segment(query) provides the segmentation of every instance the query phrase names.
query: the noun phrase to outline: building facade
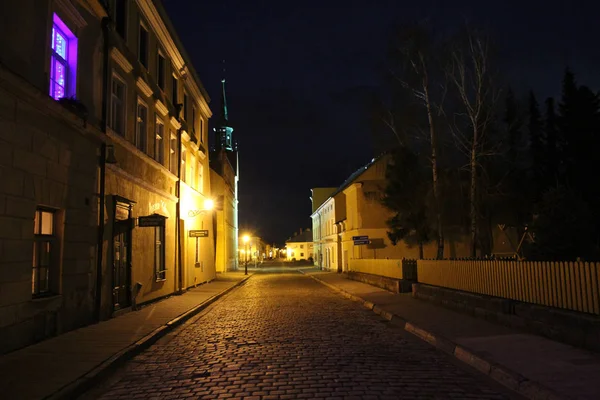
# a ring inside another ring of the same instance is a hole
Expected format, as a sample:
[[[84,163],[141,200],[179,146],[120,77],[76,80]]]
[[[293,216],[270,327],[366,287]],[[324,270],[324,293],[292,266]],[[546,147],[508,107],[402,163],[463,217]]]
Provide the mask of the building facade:
[[[226,81],[223,77],[222,82],[221,107],[218,124],[215,130],[215,149],[211,154],[210,174],[213,195],[217,200],[218,206],[215,211],[216,257],[216,272],[225,272],[235,270],[239,267],[237,258],[238,252],[238,203],[239,160],[237,148],[233,139],[233,128],[230,126],[225,87]]]
[[[313,235],[310,228],[305,230],[301,229],[299,233],[296,233],[285,242],[286,246],[286,258],[291,261],[302,260],[309,260],[314,261],[314,256]]]
[[[0,6],[0,30],[5,37],[18,36],[20,41],[0,41],[0,124],[0,314],[0,352],[6,352],[97,320],[110,317],[215,277],[212,212],[204,205],[210,205],[209,158],[206,148],[207,122],[211,115],[208,97],[159,1],[143,0],[26,0]]]

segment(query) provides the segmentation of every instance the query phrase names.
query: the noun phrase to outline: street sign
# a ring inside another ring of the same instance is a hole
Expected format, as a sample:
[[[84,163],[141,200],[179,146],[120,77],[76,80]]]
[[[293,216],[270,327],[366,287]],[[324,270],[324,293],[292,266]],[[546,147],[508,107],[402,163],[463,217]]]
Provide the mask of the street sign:
[[[354,241],[362,241],[367,240],[368,242],[369,238],[367,235],[363,235],[365,236],[353,236],[352,239]]]
[[[360,245],[369,244],[370,242],[370,240],[366,239],[368,240],[354,240],[354,245]]]
[[[163,226],[165,222],[165,217],[160,215],[152,215],[148,216],[140,216],[138,219],[138,226],[141,227],[146,227]]]
[[[202,237],[208,237],[208,230],[190,230],[189,233],[189,237],[197,237],[195,238]]]

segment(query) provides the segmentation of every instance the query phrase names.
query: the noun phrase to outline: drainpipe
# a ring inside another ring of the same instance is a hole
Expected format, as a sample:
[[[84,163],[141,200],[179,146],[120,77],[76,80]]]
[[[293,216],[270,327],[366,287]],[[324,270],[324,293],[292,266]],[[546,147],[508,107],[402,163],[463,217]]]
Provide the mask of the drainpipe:
[[[102,289],[102,276],[104,225],[105,213],[105,184],[106,162],[106,142],[101,143],[99,163],[100,173],[98,230],[97,247],[96,288],[94,310],[94,317],[96,321],[101,321]],[[102,114],[102,130],[106,135],[107,129],[107,113],[108,107],[107,102],[108,84],[109,48],[108,33],[110,21],[108,17],[104,17],[101,22],[102,31],[104,42],[103,67]]]
[[[176,183],[176,195],[178,200],[176,210],[176,238],[177,242],[176,246],[177,250],[178,280],[178,284],[175,290],[180,293],[183,291],[183,281],[182,248],[181,243],[182,239],[181,224],[180,222],[181,218],[181,187],[182,165],[181,159],[182,151],[182,127],[178,128],[177,141],[177,152],[178,156],[177,161],[178,162],[177,175],[178,179]],[[180,111],[178,106],[178,120],[181,124],[179,117]]]

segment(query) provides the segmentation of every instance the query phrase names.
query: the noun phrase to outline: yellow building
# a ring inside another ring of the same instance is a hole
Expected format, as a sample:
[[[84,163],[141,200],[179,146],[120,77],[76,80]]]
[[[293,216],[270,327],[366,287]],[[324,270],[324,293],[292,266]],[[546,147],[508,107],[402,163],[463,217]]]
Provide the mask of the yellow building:
[[[102,282],[102,317],[107,317],[141,303],[157,299],[215,278],[212,212],[206,209],[210,202],[209,159],[207,149],[207,123],[211,115],[208,97],[160,3],[149,0],[140,0],[135,2],[110,2],[109,10],[115,21],[106,28],[108,43],[107,75],[110,92],[107,98],[107,136],[113,143],[116,162],[106,166],[105,204]]]
[[[299,233],[296,233],[285,242],[286,246],[286,258],[291,261],[302,260],[314,260],[314,256],[313,237],[310,229],[303,230],[301,228]]]
[[[239,266],[242,267],[246,261],[250,264],[257,264],[262,262],[267,257],[266,250],[266,243],[258,236],[248,234],[244,234],[238,238],[239,244],[238,252],[239,258]]]

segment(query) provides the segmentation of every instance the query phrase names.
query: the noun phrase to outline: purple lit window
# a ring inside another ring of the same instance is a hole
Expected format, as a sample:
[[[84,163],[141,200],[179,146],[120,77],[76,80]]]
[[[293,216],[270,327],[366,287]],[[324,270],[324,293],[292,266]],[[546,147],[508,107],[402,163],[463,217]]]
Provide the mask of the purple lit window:
[[[72,96],[76,95],[75,88],[75,79],[77,60],[77,39],[74,35],[58,16],[54,13],[51,37],[50,81],[50,89],[49,87],[50,96],[57,100],[63,97]]]

